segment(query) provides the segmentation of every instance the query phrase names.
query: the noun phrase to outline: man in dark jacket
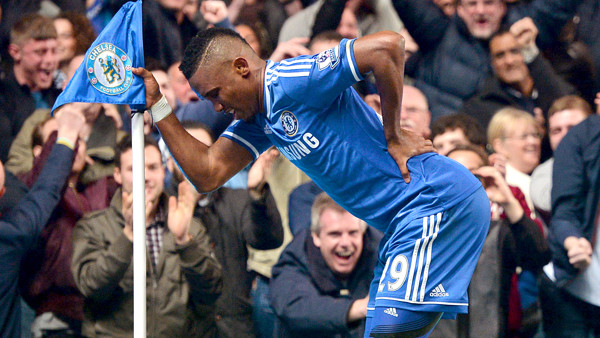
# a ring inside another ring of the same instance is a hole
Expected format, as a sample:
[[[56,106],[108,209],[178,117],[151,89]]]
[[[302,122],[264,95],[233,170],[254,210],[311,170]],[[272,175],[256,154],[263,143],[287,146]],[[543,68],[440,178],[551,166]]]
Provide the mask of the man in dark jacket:
[[[80,334],[81,322],[83,318],[83,297],[78,290],[70,271],[72,251],[71,233],[76,223],[85,213],[107,208],[117,186],[112,178],[104,177],[96,181],[85,184],[81,182],[81,175],[86,165],[86,142],[80,138],[72,168],[65,189],[61,190],[61,199],[47,223],[36,246],[32,249],[23,262],[19,287],[24,299],[36,313],[36,319],[31,327],[35,337],[56,335],[69,333],[75,335]],[[19,176],[28,187],[32,186],[47,163],[47,157],[56,139],[55,118],[50,118],[33,129],[33,153],[35,157],[32,170]],[[85,116],[85,106],[91,103],[75,103],[71,106]]]
[[[193,217],[199,220],[206,228],[216,256],[223,268],[223,288],[222,293],[215,303],[213,316],[217,329],[217,336],[235,338],[254,337],[255,333],[252,317],[252,306],[250,298],[253,276],[247,270],[248,246],[260,250],[278,248],[283,243],[283,230],[281,218],[268,184],[266,183],[273,161],[279,153],[267,151],[257,159],[248,174],[248,189],[231,189],[223,187],[209,194],[203,195],[196,206]],[[198,122],[183,122],[184,126],[189,133],[202,142],[209,145],[213,142],[209,127]],[[185,179],[175,164],[171,189]],[[175,194],[175,188],[170,191]]]
[[[500,30],[491,37],[489,45],[491,60],[494,75],[487,79],[482,90],[464,103],[460,110],[478,121],[482,127],[486,129],[493,115],[502,108],[510,106],[524,110],[534,115],[534,108],[540,108],[545,118],[552,103],[556,98],[575,93],[575,88],[555,73],[548,61],[540,54],[536,46],[535,41],[537,30],[532,20],[526,18],[513,25],[512,31]]]
[[[597,233],[599,225],[600,177],[600,116],[593,115],[569,130],[556,149],[553,169],[552,204],[553,215],[550,223],[548,239],[553,256],[551,265],[544,267],[545,274],[542,279],[540,293],[544,322],[544,329],[548,337],[560,337],[571,336],[576,337],[596,336],[600,335],[600,261],[599,243],[600,237]]]
[[[60,91],[54,87],[53,75],[58,67],[58,57],[56,53],[57,43],[57,34],[52,20],[37,14],[32,14],[23,18],[12,27],[10,44],[8,49],[13,61],[13,66],[6,78],[0,81],[0,115],[7,118],[8,126],[4,126],[5,121],[1,118],[3,126],[0,130],[0,160],[5,162],[11,144],[24,122],[33,112],[37,108],[48,108],[52,106]]]
[[[71,170],[73,158],[73,146],[77,141],[79,132],[84,124],[84,117],[66,105],[61,111],[58,118],[59,123],[58,138],[36,183],[20,202],[0,219],[0,336],[7,337],[19,337],[21,332],[21,312],[17,286],[20,269],[20,262],[24,255],[31,247],[40,235],[46,223],[61,197],[61,191]],[[0,160],[0,198],[4,193],[4,171]]]
[[[316,198],[311,212],[312,218],[311,229],[300,232],[283,252],[277,264],[273,268],[273,277],[270,283],[270,295],[271,303],[278,318],[274,334],[279,337],[363,337],[369,288],[373,275],[373,269],[377,261],[377,247],[382,237],[381,233],[366,224],[343,209],[323,192]]]
[[[488,40],[504,23],[512,23],[526,16],[531,17],[540,31],[539,41],[543,49],[557,37],[560,29],[573,14],[581,0],[574,1],[558,0],[537,0],[507,7],[503,0],[459,0],[457,8],[457,15],[448,17],[431,1],[394,0],[394,5],[401,19],[419,47],[418,57],[409,59],[406,71],[409,76],[415,78],[415,86],[425,93],[429,102],[433,120],[440,116],[455,113],[464,100],[472,96],[482,87],[485,80],[492,72],[489,61]]]

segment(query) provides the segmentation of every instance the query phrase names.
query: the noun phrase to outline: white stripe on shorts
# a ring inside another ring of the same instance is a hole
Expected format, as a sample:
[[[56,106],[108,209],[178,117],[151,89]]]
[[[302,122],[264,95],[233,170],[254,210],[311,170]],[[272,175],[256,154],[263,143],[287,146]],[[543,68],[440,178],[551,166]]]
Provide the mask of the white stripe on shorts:
[[[432,258],[431,254],[433,242],[436,238],[439,231],[439,226],[441,219],[442,213],[439,213],[434,216],[434,215],[423,217],[423,228],[422,237],[415,242],[406,289],[405,300],[411,300],[414,302],[423,301],[425,293],[425,289],[428,277],[430,263]],[[420,290],[421,295],[417,301],[417,298]],[[422,273],[423,273],[422,282],[420,282]],[[425,265],[423,269],[424,259],[425,261]],[[415,273],[415,265],[416,267],[416,276]],[[425,259],[425,253],[427,254]]]
[[[432,235],[432,238],[429,244],[427,251],[427,262],[425,267],[425,271],[423,281],[421,287],[421,292],[420,301],[422,302],[424,299],[426,285],[428,277],[429,268],[431,261],[431,255],[433,243],[435,240],[439,231],[439,227],[441,220],[442,213],[437,213],[437,221],[435,227],[435,231]],[[430,215],[430,222],[431,226],[430,229],[430,235],[433,230],[434,215]],[[440,286],[441,288],[441,283]]]

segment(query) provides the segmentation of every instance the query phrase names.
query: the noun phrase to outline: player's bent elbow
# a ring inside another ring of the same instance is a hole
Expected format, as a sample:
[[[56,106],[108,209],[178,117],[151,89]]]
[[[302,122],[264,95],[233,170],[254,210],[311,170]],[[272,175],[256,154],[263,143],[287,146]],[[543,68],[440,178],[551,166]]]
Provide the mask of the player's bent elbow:
[[[378,35],[378,41],[380,45],[380,49],[389,52],[394,53],[399,50],[404,51],[405,45],[405,41],[404,37],[400,34],[396,32],[390,31],[385,31],[381,32],[379,37]]]

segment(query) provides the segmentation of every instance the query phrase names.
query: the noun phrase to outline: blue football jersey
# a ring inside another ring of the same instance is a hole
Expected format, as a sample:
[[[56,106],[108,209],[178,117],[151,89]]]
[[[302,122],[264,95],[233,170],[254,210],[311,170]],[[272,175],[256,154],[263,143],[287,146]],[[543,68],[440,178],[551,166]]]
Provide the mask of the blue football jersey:
[[[388,152],[381,118],[360,97],[350,86],[363,78],[356,65],[353,50],[354,40],[344,40],[337,46],[314,56],[302,56],[277,63],[267,62],[264,87],[264,112],[256,115],[252,122],[238,121],[221,134],[246,148],[256,158],[271,145],[275,145],[285,157],[302,170],[340,205],[353,214],[385,233],[394,219],[434,214],[448,209],[475,191],[480,185],[479,181],[461,165],[454,161],[434,153],[428,153],[411,158],[408,163],[412,182],[406,184],[396,163]]]

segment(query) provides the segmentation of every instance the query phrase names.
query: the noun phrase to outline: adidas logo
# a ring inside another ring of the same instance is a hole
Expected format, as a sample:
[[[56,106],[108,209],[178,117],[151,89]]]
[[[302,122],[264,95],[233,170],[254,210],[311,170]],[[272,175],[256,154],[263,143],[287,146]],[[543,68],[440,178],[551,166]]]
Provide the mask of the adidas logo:
[[[447,293],[441,283],[435,289],[430,292],[430,296],[433,297],[446,297],[450,295]]]
[[[384,310],[384,314],[385,313],[392,316],[397,317],[398,317],[398,315],[396,311],[396,308],[388,308]]]

